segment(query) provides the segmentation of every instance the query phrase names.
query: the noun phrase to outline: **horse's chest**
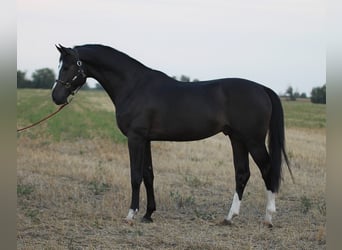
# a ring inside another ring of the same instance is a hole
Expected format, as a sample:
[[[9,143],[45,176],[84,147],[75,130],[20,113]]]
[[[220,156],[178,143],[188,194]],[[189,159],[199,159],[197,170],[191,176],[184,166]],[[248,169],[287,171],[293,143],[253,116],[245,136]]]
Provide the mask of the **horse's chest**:
[[[138,134],[140,130],[142,131],[146,131],[149,126],[148,124],[142,115],[138,113],[137,114],[131,113],[117,113],[116,116],[117,123],[118,127],[122,133],[126,136],[128,135],[130,131],[132,132],[136,131]]]
[[[117,125],[120,130],[123,134],[127,136],[128,130],[130,126],[131,122],[131,118],[128,115],[120,114],[117,113],[116,116]]]

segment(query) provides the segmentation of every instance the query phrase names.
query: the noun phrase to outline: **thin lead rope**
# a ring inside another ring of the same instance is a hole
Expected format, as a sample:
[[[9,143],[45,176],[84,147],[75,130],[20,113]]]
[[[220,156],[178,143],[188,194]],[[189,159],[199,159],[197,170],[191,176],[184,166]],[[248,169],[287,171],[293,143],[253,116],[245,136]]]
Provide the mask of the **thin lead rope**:
[[[23,128],[17,129],[17,132],[20,132],[24,130],[28,129],[37,125],[50,118],[55,115],[59,112],[68,104],[70,103],[66,103],[62,105],[56,110],[56,111],[45,117],[37,122],[34,123],[28,126]]]

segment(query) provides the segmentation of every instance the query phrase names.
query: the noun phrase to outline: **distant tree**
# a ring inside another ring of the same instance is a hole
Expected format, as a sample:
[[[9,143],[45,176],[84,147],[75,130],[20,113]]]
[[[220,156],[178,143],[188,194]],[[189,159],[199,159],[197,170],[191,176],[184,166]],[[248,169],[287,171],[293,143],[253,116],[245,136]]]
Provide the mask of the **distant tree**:
[[[183,75],[181,75],[180,80],[180,81],[185,82],[190,82],[190,77]]]
[[[25,72],[18,70],[17,71],[17,88],[32,88],[32,82],[26,78],[26,72]]]
[[[311,94],[311,102],[313,103],[317,103],[326,104],[326,84],[325,84],[321,87],[316,87],[312,89]]]
[[[23,72],[19,70],[17,70],[17,87],[19,87],[20,89],[20,87],[25,85],[26,72]]]
[[[300,98],[307,98],[307,97],[306,93],[302,92],[304,93],[300,94]]]
[[[52,88],[56,78],[55,74],[53,70],[48,68],[43,68],[35,71],[32,75],[32,84],[33,88],[37,88],[48,89]]]
[[[192,81],[190,77],[185,75],[181,75],[180,77],[174,76],[172,76],[173,79],[183,82],[191,82],[196,83],[194,82],[198,82],[200,81],[196,78],[195,77]]]
[[[288,100],[295,101],[296,99],[295,95],[294,95],[292,86],[289,86],[286,91],[286,92],[288,99]]]
[[[293,90],[292,86],[289,86],[286,91],[286,95],[287,94],[290,96],[294,95],[293,94]]]

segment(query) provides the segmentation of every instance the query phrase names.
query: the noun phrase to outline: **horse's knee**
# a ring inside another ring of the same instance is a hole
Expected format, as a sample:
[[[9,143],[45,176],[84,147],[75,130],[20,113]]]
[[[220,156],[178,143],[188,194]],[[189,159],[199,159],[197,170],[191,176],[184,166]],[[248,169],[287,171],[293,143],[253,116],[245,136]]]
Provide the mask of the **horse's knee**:
[[[131,181],[131,185],[133,190],[135,189],[139,189],[142,182],[142,177],[140,177],[132,176]]]
[[[153,170],[152,166],[149,166],[144,169],[144,170],[143,178],[144,184],[148,186],[152,186],[153,185],[154,177]]]
[[[150,170],[146,170],[146,172],[144,174],[144,181],[149,182],[153,182],[154,178],[153,171],[151,171],[152,169]]]

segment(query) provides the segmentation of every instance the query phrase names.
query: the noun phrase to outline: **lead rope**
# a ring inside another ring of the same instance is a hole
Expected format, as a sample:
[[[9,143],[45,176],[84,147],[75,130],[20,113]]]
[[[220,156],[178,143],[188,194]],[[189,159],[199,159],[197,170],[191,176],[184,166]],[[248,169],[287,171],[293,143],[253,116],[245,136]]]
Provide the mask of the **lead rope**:
[[[71,91],[66,103],[62,105],[54,112],[40,120],[28,126],[23,128],[17,129],[17,132],[20,132],[24,130],[28,129],[37,125],[50,118],[55,115],[62,110],[65,106],[69,104],[73,98],[74,95],[79,91],[82,86],[78,86],[75,90]],[[80,75],[81,73],[82,77],[86,77],[86,75],[82,67],[82,62],[79,58],[79,56],[77,50],[74,49],[76,55],[77,63],[76,63],[79,68],[78,73],[72,80],[72,82],[75,81],[78,76],[79,73]],[[60,81],[63,85],[67,85],[65,84],[69,82],[65,82],[58,80],[56,80],[56,82]],[[71,86],[67,87],[68,88]]]
[[[62,110],[65,106],[69,104],[69,103],[70,102],[66,103],[60,106],[56,111],[52,113],[40,120],[30,125],[23,128],[17,129],[17,132],[20,132],[24,130],[28,129],[37,125],[50,118],[55,115]]]

